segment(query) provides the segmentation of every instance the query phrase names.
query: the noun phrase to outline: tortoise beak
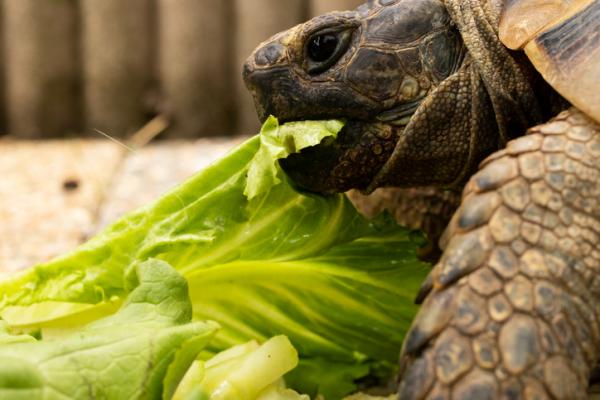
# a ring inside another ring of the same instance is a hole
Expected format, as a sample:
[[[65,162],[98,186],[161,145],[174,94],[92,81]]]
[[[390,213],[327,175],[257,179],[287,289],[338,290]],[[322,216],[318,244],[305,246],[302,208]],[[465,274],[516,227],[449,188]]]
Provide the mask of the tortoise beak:
[[[282,122],[293,120],[300,115],[306,114],[309,110],[309,104],[295,101],[296,96],[289,96],[290,93],[300,93],[301,88],[292,77],[288,68],[282,67],[276,67],[264,69],[255,69],[253,65],[247,63],[244,67],[244,80],[247,88],[254,98],[255,107],[259,118],[263,123],[269,115],[274,115]]]
[[[290,100],[280,93],[293,93],[299,90],[291,73],[287,44],[294,35],[295,27],[276,35],[258,46],[243,65],[242,75],[246,86],[253,97],[259,118],[262,122],[270,115],[274,115],[280,119],[285,119],[285,110],[291,110]]]

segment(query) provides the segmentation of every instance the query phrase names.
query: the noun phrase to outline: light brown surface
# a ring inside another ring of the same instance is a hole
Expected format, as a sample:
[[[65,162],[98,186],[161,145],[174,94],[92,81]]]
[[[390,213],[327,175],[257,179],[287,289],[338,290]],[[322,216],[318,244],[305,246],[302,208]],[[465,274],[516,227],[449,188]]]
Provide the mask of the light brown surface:
[[[0,145],[0,198],[0,270],[5,272],[23,268],[38,262],[50,259],[65,252],[79,244],[93,228],[97,212],[107,186],[122,156],[122,149],[114,143],[95,141],[60,141],[43,143],[2,141]],[[79,186],[71,189],[65,188],[65,182]]]
[[[37,142],[0,141],[0,262],[0,273],[21,269],[63,254],[83,242],[91,235],[127,211],[149,202],[220,157],[241,140],[235,139],[200,140],[193,142],[165,142],[148,146],[135,152],[131,152],[118,145],[108,141],[71,141]],[[65,188],[65,181],[72,185],[76,180],[78,187],[69,189]]]
[[[171,117],[172,125],[167,132],[170,137],[185,138],[197,137],[199,131],[205,134],[230,132],[234,121],[233,114],[232,82],[230,67],[230,59],[233,31],[231,25],[222,23],[232,18],[232,10],[229,2],[221,0],[159,0],[158,5],[158,48],[158,70],[164,93],[163,111]],[[240,71],[235,72],[240,75]]]
[[[88,132],[98,129],[116,137],[125,137],[139,127],[148,119],[150,87],[153,71],[153,56],[151,16],[152,4],[151,0],[102,0],[84,0],[80,2],[81,11],[82,57],[86,128]]]
[[[4,96],[0,96],[0,110],[6,110],[6,95],[7,97],[6,88],[6,54],[6,45],[2,46],[4,47],[0,47],[0,76],[4,77],[4,79],[0,79],[0,93],[4,93]],[[5,134],[7,130],[6,112],[0,114],[0,134]],[[6,33],[6,22],[4,22],[4,26],[3,29],[0,29],[0,43],[3,43],[5,41]],[[0,2],[0,21],[6,21],[5,18],[5,11]]]
[[[21,138],[60,136],[78,129],[81,122],[79,80],[77,33],[77,3],[69,0],[38,1],[34,0],[6,0],[1,3],[4,25],[4,48],[5,58],[2,62],[6,75],[6,111],[9,131],[18,133]]]
[[[85,128],[87,134],[97,128],[117,137],[123,137],[149,120],[156,113],[168,113],[172,118],[171,130],[166,134],[179,138],[205,137],[216,134],[253,134],[258,126],[252,100],[246,93],[241,76],[243,62],[258,44],[277,32],[289,28],[315,14],[336,9],[347,10],[356,7],[361,0],[81,0],[2,0],[0,4],[0,121],[0,135],[6,133],[18,138],[37,138],[62,137]],[[6,127],[5,116],[11,121]]]

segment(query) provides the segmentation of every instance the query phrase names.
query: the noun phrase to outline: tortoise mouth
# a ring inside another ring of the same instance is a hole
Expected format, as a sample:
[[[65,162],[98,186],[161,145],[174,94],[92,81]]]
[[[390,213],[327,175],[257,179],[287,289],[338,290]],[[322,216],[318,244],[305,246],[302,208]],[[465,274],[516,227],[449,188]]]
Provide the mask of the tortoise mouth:
[[[307,148],[280,161],[280,165],[293,182],[301,189],[313,192],[328,194],[343,192],[353,189],[366,191],[374,178],[392,154],[403,129],[387,123],[376,121],[346,120],[346,124],[338,135],[337,139],[327,138],[319,145]]]

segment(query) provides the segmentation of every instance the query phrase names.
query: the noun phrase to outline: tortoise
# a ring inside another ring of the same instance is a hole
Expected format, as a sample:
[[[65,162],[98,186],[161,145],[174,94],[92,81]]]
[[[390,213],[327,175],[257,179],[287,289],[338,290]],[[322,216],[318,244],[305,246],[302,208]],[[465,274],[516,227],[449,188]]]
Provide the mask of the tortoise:
[[[425,229],[443,251],[416,299],[422,304],[401,349],[398,393],[401,399],[584,399],[600,355],[600,77],[600,1],[583,0],[372,0],[352,11],[325,14],[274,36],[260,45],[245,63],[243,74],[262,120],[272,113],[282,121],[339,118],[348,121],[340,136],[281,161],[282,167],[300,188],[321,193],[343,192],[353,188],[368,193],[382,187],[406,188],[388,198],[397,200],[404,211],[415,205],[417,210],[409,222]]]

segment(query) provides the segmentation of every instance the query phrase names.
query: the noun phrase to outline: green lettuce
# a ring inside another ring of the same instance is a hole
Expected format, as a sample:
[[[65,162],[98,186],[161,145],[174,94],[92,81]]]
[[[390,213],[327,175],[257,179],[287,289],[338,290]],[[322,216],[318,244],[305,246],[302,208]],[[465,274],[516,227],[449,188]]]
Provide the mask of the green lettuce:
[[[207,348],[206,357],[249,340],[264,341],[273,336],[286,335],[299,352],[301,360],[291,379],[316,393],[328,393],[328,399],[340,398],[356,388],[354,380],[374,371],[380,375],[391,374],[405,333],[416,310],[413,298],[429,267],[418,261],[410,233],[384,218],[375,222],[364,219],[343,195],[323,196],[296,191],[279,168],[275,159],[336,134],[343,124],[334,122],[298,124],[290,132],[269,118],[261,136],[249,140],[220,161],[196,175],[152,204],[127,215],[70,254],[30,269],[0,283],[0,316],[14,329],[29,331],[41,330],[44,337],[61,337],[97,319],[116,312],[129,292],[126,270],[131,266],[149,259],[162,260],[177,269],[188,281],[195,320],[216,320],[222,327]],[[314,371],[337,367],[341,381],[320,380]],[[301,141],[293,138],[308,133]]]
[[[54,341],[36,341],[32,336],[11,336],[6,328],[0,332],[0,398],[4,400],[47,400],[104,398],[111,399],[139,399],[170,398],[188,369],[214,334],[219,325],[211,322],[191,322],[192,312],[185,279],[163,261],[149,260],[135,266],[133,280],[138,282],[116,314],[97,321],[73,334]]]

